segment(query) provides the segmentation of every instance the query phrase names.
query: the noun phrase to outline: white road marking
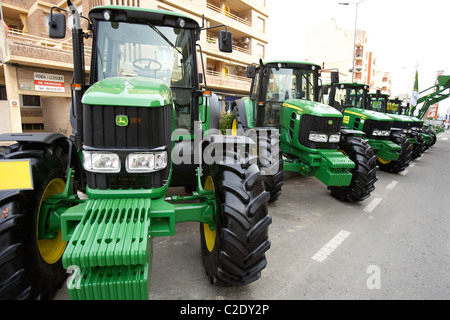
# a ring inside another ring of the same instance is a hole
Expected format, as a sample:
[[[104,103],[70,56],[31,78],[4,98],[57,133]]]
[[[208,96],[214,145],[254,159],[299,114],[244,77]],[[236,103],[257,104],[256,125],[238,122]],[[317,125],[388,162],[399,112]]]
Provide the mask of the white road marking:
[[[312,259],[319,262],[323,262],[344,240],[351,234],[351,232],[343,230],[342,230],[334,237],[324,246],[312,257]]]
[[[379,198],[374,198],[364,209],[364,211],[368,212],[372,212],[375,208],[381,201],[383,199]]]
[[[406,170],[404,170],[398,173],[401,175],[405,176],[409,171],[405,169]]]
[[[387,184],[386,188],[391,190],[397,185],[398,181],[395,180],[393,181],[388,185]]]
[[[441,140],[448,140],[448,137],[442,137]]]

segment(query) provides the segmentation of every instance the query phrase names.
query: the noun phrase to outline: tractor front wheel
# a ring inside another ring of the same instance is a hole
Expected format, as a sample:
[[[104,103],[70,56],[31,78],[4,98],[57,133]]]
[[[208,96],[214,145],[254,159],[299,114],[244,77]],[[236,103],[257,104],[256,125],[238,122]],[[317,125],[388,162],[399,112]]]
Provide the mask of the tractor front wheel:
[[[352,174],[351,182],[349,186],[334,186],[328,187],[332,196],[342,201],[359,202],[369,197],[371,192],[375,189],[374,184],[378,179],[376,175],[377,168],[376,161],[376,156],[374,155],[373,148],[362,138],[355,136],[343,136],[339,145],[339,150],[349,157],[355,164],[354,168],[350,170]]]
[[[220,286],[239,286],[246,285],[260,278],[261,272],[266,266],[265,252],[270,248],[270,241],[268,237],[268,228],[272,221],[268,213],[267,203],[270,197],[269,193],[264,191],[263,179],[258,168],[257,164],[249,164],[248,156],[244,164],[235,164],[219,163],[204,167],[203,176],[203,184],[205,189],[213,190],[215,194],[216,209],[215,216],[215,227],[205,224],[200,224],[201,244],[201,249],[204,266],[211,283]],[[233,161],[232,158],[225,160]]]
[[[398,133],[394,133],[392,136],[391,141],[396,144],[402,147],[398,160],[394,161],[383,161],[383,159],[378,158],[377,162],[380,170],[392,173],[397,173],[402,171],[408,167],[412,159],[412,154],[411,145],[408,138],[404,134]]]

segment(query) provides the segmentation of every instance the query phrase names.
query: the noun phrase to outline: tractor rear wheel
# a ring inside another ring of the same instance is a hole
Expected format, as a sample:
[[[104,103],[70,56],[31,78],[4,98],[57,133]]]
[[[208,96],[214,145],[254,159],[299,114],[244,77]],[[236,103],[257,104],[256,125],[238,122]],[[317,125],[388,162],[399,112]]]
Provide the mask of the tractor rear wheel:
[[[64,280],[65,276],[65,271],[62,266],[61,258],[65,248],[65,242],[62,241],[60,232],[53,240],[47,239],[43,240],[38,238],[38,223],[42,201],[53,194],[60,193],[64,190],[67,155],[60,147],[53,145],[31,144],[20,144],[10,147],[4,147],[0,149],[0,159],[30,159],[32,170],[34,190],[4,191],[0,193],[0,208],[2,215],[0,222],[0,299],[51,299]]]
[[[385,161],[378,159],[377,162],[380,170],[387,172],[393,173],[397,173],[402,171],[408,167],[411,160],[412,160],[412,156],[411,145],[408,138],[404,134],[398,133],[393,133],[391,140],[394,143],[402,147],[398,160],[394,161]]]
[[[351,169],[352,179],[349,186],[334,186],[328,187],[332,196],[342,201],[359,202],[369,197],[371,192],[375,189],[374,183],[378,180],[376,173],[377,169],[376,160],[376,156],[374,155],[373,148],[362,138],[355,136],[343,136],[339,144],[339,150],[349,157],[355,164],[355,168]]]
[[[209,224],[200,224],[201,244],[201,249],[204,266],[211,283],[221,286],[239,286],[246,285],[260,278],[261,272],[266,266],[265,252],[270,248],[270,241],[268,237],[268,228],[272,220],[268,213],[267,203],[270,197],[269,193],[264,191],[262,177],[256,164],[249,164],[249,158],[242,164],[229,164],[223,163],[206,166],[203,172],[203,184],[205,189],[214,190],[216,200],[215,221],[215,227],[213,231]]]
[[[282,152],[279,146],[279,134],[278,130],[268,130],[267,134],[262,135],[260,134],[261,130],[258,130],[258,155],[261,172],[263,173],[264,179],[265,190],[270,193],[270,197],[269,202],[275,202],[281,194],[284,174],[283,169],[283,161]]]

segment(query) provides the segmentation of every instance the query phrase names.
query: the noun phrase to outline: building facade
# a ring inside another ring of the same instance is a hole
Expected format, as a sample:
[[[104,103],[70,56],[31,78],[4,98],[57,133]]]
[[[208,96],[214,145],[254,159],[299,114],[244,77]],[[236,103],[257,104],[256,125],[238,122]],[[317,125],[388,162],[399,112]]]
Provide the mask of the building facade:
[[[388,73],[380,71],[378,68],[376,54],[369,48],[369,37],[367,32],[362,30],[356,30],[356,38],[354,35],[354,30],[348,30],[340,28],[336,23],[336,19],[331,19],[330,21],[308,28],[306,39],[306,56],[309,61],[319,64],[325,69],[338,69],[341,75],[341,81],[353,82],[368,84],[372,93],[379,89],[384,93],[390,93],[392,84],[392,80]]]
[[[0,133],[9,132],[59,132],[68,136],[71,134],[70,115],[71,91],[70,87],[73,72],[72,47],[69,18],[67,37],[61,41],[48,38],[48,21],[51,8],[55,6],[67,9],[66,0],[1,0],[0,53],[0,129]],[[247,95],[250,88],[250,82],[246,77],[246,66],[264,58],[265,50],[268,40],[265,29],[269,13],[263,0],[71,0],[85,16],[92,7],[102,5],[122,5],[180,12],[195,19],[206,27],[224,25],[233,33],[233,54],[220,53],[216,42],[219,28],[203,31],[199,43],[202,49],[205,72],[203,84],[217,93],[222,103],[222,110],[226,112],[234,99]],[[85,43],[85,64],[89,75],[90,55],[90,44],[88,39]]]

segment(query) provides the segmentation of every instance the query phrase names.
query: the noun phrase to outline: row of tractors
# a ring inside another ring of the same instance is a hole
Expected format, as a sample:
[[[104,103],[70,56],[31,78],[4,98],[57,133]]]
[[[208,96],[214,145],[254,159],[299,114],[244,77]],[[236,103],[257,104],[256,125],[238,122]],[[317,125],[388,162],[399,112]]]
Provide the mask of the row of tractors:
[[[152,242],[154,237],[174,236],[176,223],[190,221],[199,222],[201,254],[206,273],[211,283],[222,286],[243,286],[258,280],[267,263],[265,255],[271,244],[267,231],[272,221],[267,205],[280,197],[284,170],[315,177],[325,184],[336,199],[355,202],[368,198],[375,187],[377,168],[395,173],[405,169],[410,161],[434,143],[435,136],[423,128],[421,121],[401,114],[401,110],[379,94],[371,97],[364,85],[339,83],[336,76],[330,85],[319,84],[321,71],[319,65],[293,62],[271,62],[248,66],[247,73],[252,80],[250,97],[235,101],[230,135],[219,133],[220,105],[217,95],[206,89],[204,65],[197,62],[200,33],[209,28],[186,16],[173,12],[118,6],[102,6],[91,9],[88,17],[82,17],[72,2],[67,0],[67,9],[52,7],[49,19],[50,38],[65,39],[67,14],[72,21],[73,69],[71,113],[72,136],[67,137],[57,133],[13,133],[0,135],[0,209],[0,299],[51,299],[66,278],[69,299],[148,299],[152,262]],[[225,26],[215,26],[226,29],[219,31],[218,47],[224,53],[232,52],[232,36]],[[86,74],[84,41],[92,45],[90,72]],[[185,187],[190,193],[177,195],[168,193],[169,187]]]

